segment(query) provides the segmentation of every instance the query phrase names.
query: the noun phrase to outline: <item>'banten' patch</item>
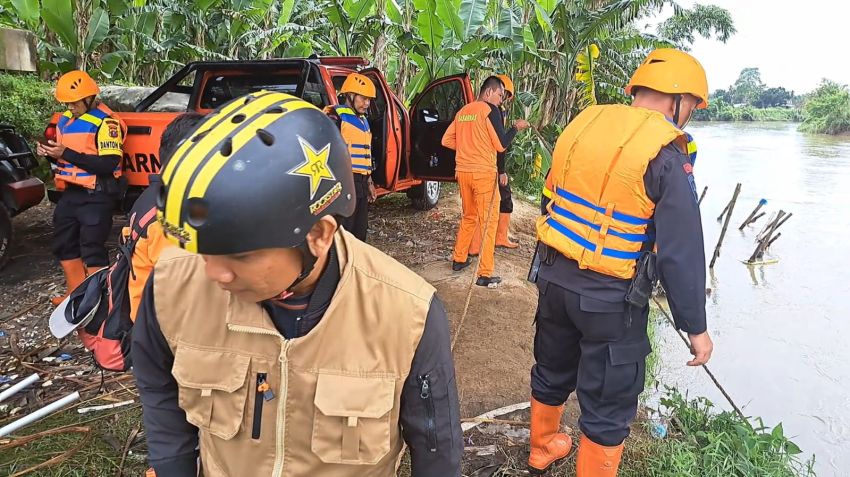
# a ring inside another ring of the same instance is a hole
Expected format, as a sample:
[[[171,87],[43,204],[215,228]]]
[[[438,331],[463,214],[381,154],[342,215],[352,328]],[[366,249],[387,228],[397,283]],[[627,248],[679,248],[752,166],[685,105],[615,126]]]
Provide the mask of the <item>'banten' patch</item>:
[[[292,175],[304,176],[310,179],[310,200],[314,198],[322,181],[325,180],[335,181],[337,180],[333,173],[328,166],[328,162],[330,155],[330,143],[326,144],[322,149],[317,151],[313,146],[301,137],[297,136],[305,159],[305,161],[286,173]]]
[[[683,166],[684,170],[686,174],[691,175],[693,172],[693,167],[691,163],[685,163]]]

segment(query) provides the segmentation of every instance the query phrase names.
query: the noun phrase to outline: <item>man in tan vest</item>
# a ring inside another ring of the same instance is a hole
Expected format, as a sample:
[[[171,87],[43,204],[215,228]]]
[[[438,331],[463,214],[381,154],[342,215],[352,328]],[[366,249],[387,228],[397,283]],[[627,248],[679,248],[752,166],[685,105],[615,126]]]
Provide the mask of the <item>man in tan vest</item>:
[[[395,475],[405,441],[410,448],[413,477],[459,477],[463,445],[448,325],[444,308],[428,283],[402,265],[339,228],[337,217],[351,214],[355,201],[351,164],[345,144],[333,122],[314,106],[290,95],[261,91],[231,102],[207,117],[178,149],[162,172],[162,191],[158,199],[159,220],[170,239],[179,246],[164,249],[145,290],[133,334],[134,370],[142,402],[150,459],[158,477],[196,476],[198,453],[204,476],[387,477]]]

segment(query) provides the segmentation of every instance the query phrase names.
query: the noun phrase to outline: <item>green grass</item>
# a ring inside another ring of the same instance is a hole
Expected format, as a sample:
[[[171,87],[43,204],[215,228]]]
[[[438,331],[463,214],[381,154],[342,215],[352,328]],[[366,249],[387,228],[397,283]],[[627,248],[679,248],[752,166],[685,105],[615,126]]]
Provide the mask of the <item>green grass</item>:
[[[52,429],[68,426],[87,426],[91,428],[91,440],[65,462],[38,470],[26,475],[33,476],[70,477],[117,476],[123,451],[131,434],[141,427],[141,410],[138,404],[134,407],[127,407],[114,411],[103,411],[80,415],[73,409],[61,412],[18,431],[16,437],[25,436]],[[60,455],[77,445],[85,436],[79,432],[47,436],[24,446],[0,452],[0,475],[11,475]],[[128,454],[123,467],[124,476],[142,476],[147,468],[145,460],[142,456]],[[139,451],[143,446],[143,434],[138,434],[130,450]],[[97,418],[94,422],[85,422]]]

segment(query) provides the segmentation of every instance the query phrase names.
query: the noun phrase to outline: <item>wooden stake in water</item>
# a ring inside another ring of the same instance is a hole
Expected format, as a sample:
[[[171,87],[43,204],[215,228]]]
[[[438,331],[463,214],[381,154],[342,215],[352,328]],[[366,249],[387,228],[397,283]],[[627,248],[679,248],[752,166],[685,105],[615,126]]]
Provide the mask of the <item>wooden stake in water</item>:
[[[739,182],[736,187],[732,198],[724,212],[726,215],[719,239],[714,251],[713,256],[709,268],[713,268],[717,259],[720,255],[720,251],[733,211],[734,207],[741,189],[741,185]]]
[[[784,211],[780,210],[777,215],[776,219],[770,224],[767,229],[758,239],[758,245],[748,261],[749,263],[753,263],[763,258],[764,252],[769,245],[773,234],[781,223],[782,219],[786,215]]]
[[[698,200],[698,206],[702,204],[701,203],[703,200],[707,192],[708,188],[708,186],[705,186]]]
[[[761,212],[758,214],[749,221],[746,225],[751,225],[753,224],[759,219],[765,215],[765,212]]]
[[[742,224],[740,225],[739,230],[741,231],[750,223],[751,223],[756,215],[763,206],[767,204],[767,200],[762,198],[756,207]]]

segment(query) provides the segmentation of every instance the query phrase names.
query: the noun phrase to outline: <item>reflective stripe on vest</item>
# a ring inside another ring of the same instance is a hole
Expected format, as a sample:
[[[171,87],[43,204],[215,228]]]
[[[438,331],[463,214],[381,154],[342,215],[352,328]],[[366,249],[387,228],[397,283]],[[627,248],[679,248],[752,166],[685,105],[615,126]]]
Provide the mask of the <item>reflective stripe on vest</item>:
[[[65,112],[60,118],[57,124],[57,142],[78,153],[88,155],[98,155],[97,140],[97,133],[106,118],[112,117],[118,119],[115,114],[108,107],[101,103],[91,110],[78,118],[74,118],[70,111]],[[88,172],[60,158],[57,162],[57,168],[54,179],[58,190],[64,190],[67,183],[91,189],[96,187],[96,174]],[[121,160],[112,172],[116,178],[121,176]],[[123,123],[121,134],[125,134]]]
[[[370,174],[373,169],[371,150],[372,135],[368,121],[365,117],[359,115],[352,109],[346,106],[339,106],[333,108],[341,122],[340,129],[342,136],[348,147],[352,163],[352,168],[354,173],[365,174]]]
[[[635,263],[642,251],[651,248],[655,238],[646,231],[652,222],[655,205],[646,194],[643,181],[647,167],[665,145],[675,141],[682,151],[686,150],[685,136],[659,113],[627,106],[591,106],[573,120],[558,140],[554,153],[549,187],[544,187],[544,194],[551,198],[546,215],[537,220],[538,239],[554,248],[566,257],[576,261],[580,267],[618,278],[629,279],[634,275]]]

